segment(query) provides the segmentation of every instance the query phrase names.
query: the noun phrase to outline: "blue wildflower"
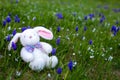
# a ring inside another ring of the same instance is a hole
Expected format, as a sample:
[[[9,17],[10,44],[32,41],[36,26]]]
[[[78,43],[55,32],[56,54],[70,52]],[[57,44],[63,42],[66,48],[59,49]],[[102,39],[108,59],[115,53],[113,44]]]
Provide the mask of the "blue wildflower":
[[[6,20],[9,24],[11,21],[11,20],[10,16],[8,16],[7,15]]]
[[[117,31],[117,27],[113,25],[111,29],[111,32],[116,32]]]
[[[56,48],[53,48],[51,54],[54,55],[56,54]]]
[[[89,40],[89,44],[92,45],[93,43],[93,41],[91,40]]]
[[[59,25],[57,28],[57,32],[60,32],[61,29]]]
[[[105,4],[104,9],[108,10],[106,9],[109,9],[108,5],[106,5]]]
[[[92,19],[94,16],[94,14],[89,14],[90,19]]]
[[[61,74],[62,72],[62,68],[58,68],[57,71],[58,74]]]
[[[4,20],[2,24],[4,26],[6,26],[6,20]]]
[[[103,18],[100,18],[100,23],[102,23],[104,21]]]
[[[85,27],[84,25],[84,31],[88,30],[87,29],[86,25]]]
[[[116,24],[119,24],[118,20],[117,22],[116,20]]]
[[[6,38],[7,41],[10,41],[11,40],[11,36],[9,34]]]
[[[103,14],[102,17],[100,19],[100,23],[101,23],[105,20],[105,16]]]
[[[20,21],[20,19],[16,14],[15,18],[14,16],[15,22],[19,23]]]
[[[68,66],[69,70],[71,71],[73,68],[73,62],[71,61],[69,61]]]
[[[32,27],[28,26],[27,29],[30,29]]]
[[[113,35],[116,36],[117,32],[113,32]]]
[[[60,43],[60,38],[57,38],[56,43],[58,46]]]
[[[120,29],[119,26],[117,29],[117,33]]]
[[[22,27],[21,30],[22,32],[26,30],[28,28],[26,27]]]
[[[16,3],[20,2],[18,1],[20,0],[16,0]]]
[[[89,18],[86,16],[84,16],[84,20],[87,20]]]
[[[12,44],[12,49],[15,50],[17,49],[17,47],[15,43],[13,41]]]
[[[62,13],[57,13],[56,15],[58,19],[63,19],[63,17]]]
[[[11,13],[8,13],[8,16],[11,16]]]
[[[115,11],[115,13],[119,12],[118,9],[114,9],[116,8],[112,9],[114,13]]]
[[[12,33],[13,35],[13,37],[16,33],[16,29],[14,29]]]
[[[75,30],[77,33],[79,29],[78,26],[76,26]]]
[[[75,12],[72,13],[74,17],[75,17],[77,13]]]

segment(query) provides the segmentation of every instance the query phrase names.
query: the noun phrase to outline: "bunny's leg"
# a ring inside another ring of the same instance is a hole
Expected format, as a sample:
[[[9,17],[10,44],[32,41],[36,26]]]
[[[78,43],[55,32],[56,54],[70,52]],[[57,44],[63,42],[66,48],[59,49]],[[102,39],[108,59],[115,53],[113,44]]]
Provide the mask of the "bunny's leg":
[[[20,55],[22,59],[26,62],[29,62],[33,60],[33,54],[28,52],[28,50],[27,52],[25,48],[22,48],[21,53]]]
[[[30,62],[29,66],[32,70],[36,70],[39,71],[43,70],[43,69],[45,66],[45,59],[44,61],[41,57],[40,59],[36,59],[31,62]]]
[[[58,60],[56,56],[52,56],[48,58],[50,59],[47,60],[47,63],[46,67],[50,68],[54,68],[58,63]]]

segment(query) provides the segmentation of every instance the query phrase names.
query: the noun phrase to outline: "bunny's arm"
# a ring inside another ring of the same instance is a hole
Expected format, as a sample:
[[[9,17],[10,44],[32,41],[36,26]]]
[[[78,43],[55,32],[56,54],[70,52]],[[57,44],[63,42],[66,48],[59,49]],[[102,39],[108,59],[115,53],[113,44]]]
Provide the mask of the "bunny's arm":
[[[49,44],[45,42],[41,42],[42,47],[49,56],[49,52],[50,54],[52,50],[52,46]]]
[[[22,59],[26,62],[31,62],[33,59],[33,54],[29,52],[23,47],[21,51],[21,54],[20,55]]]

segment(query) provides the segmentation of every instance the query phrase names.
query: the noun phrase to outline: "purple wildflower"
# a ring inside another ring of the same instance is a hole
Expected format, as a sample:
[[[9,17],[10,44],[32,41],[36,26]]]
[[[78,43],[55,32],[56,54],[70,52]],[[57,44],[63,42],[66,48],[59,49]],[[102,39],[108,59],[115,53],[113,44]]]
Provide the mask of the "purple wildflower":
[[[51,54],[54,55],[56,54],[56,48],[53,48]]]
[[[16,44],[13,42],[12,41],[12,46],[13,50],[16,50],[17,48]]]
[[[57,32],[60,32],[61,29],[59,25],[57,28]]]
[[[16,15],[14,19],[15,19],[15,22],[19,23],[20,22],[20,18]]]
[[[89,40],[89,44],[92,45],[93,43],[93,41],[91,40]]]
[[[63,17],[62,13],[57,13],[56,15],[58,19],[63,19]]]
[[[4,20],[2,24],[4,26],[6,26],[6,20]]]
[[[9,24],[11,21],[11,20],[10,16],[8,16],[7,15],[6,20]]]
[[[56,43],[58,46],[60,43],[60,38],[57,38]]]
[[[63,73],[62,72],[62,68],[58,68],[56,72],[59,74]]]
[[[71,71],[73,68],[73,62],[71,61],[69,61],[68,66],[69,70]]]
[[[75,30],[77,33],[79,29],[78,26],[76,26]]]
[[[16,33],[16,29],[14,29],[12,33],[13,35],[13,37]]]
[[[6,38],[7,41],[10,41],[11,40],[11,36],[9,34]]]

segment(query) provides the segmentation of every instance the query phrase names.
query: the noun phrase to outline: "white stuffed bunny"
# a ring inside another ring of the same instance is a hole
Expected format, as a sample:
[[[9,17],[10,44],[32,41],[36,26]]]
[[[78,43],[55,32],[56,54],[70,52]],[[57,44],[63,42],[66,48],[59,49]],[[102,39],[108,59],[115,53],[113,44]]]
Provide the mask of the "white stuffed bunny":
[[[52,57],[47,56],[49,55],[49,52],[50,54],[52,50],[52,46],[47,43],[43,42],[40,42],[40,37],[41,37],[45,39],[50,40],[53,38],[53,33],[49,30],[41,26],[37,26],[39,27],[36,27],[32,29],[28,29],[21,33],[17,33],[10,42],[9,47],[8,45],[8,50],[11,50],[12,45],[13,41],[15,44],[18,40],[19,37],[20,39],[20,41],[23,46],[24,46],[21,51],[20,55],[22,59],[26,62],[29,62],[29,66],[32,70],[36,70],[40,71],[43,70],[44,67],[50,68],[54,68],[57,65],[58,61],[57,57],[55,56],[50,56]]]

